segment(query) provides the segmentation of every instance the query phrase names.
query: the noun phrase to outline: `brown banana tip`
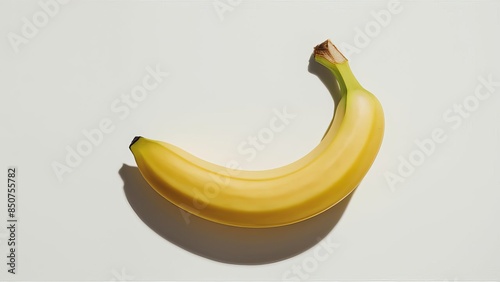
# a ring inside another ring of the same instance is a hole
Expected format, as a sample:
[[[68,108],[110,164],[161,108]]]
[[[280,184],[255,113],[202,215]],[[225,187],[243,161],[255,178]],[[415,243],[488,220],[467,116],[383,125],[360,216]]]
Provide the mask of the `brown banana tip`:
[[[319,56],[324,58],[330,62],[334,64],[338,64],[347,61],[345,57],[329,39],[327,39],[327,40],[320,44],[314,47],[314,57]]]
[[[135,136],[129,146],[129,150],[130,149],[132,145],[138,141],[141,137],[142,136]]]

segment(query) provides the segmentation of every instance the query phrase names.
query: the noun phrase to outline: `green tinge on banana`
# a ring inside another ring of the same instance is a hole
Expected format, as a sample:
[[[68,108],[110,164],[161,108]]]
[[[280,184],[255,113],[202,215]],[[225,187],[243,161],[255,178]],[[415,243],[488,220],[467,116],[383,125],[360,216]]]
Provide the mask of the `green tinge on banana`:
[[[308,154],[294,163],[275,169],[259,171],[233,171],[200,159],[177,147],[170,144],[141,137],[135,137],[130,147],[140,171],[147,182],[161,195],[172,203],[193,214],[212,221],[228,225],[260,228],[287,225],[310,218],[332,207],[351,193],[360,183],[374,161],[382,142],[384,130],[384,116],[382,108],[376,97],[361,86],[351,71],[347,60],[331,42],[328,40],[314,48],[315,60],[330,70],[339,83],[342,95],[331,126],[319,145]]]

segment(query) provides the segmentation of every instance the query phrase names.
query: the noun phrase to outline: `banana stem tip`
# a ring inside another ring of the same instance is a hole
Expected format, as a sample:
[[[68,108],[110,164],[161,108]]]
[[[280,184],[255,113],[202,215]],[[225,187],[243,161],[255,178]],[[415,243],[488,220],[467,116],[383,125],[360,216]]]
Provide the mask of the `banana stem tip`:
[[[334,64],[338,64],[348,61],[345,57],[329,39],[324,42],[314,47],[314,57],[318,56],[322,57],[330,62]]]

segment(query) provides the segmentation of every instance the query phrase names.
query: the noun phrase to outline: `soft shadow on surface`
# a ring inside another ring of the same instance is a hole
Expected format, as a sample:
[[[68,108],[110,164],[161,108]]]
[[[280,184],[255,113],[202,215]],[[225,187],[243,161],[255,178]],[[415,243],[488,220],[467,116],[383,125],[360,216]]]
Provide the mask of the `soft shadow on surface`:
[[[220,262],[236,264],[262,264],[274,262],[289,258],[303,252],[312,247],[331,232],[342,216],[354,192],[332,208],[310,219],[287,226],[268,228],[246,228],[227,226],[209,221],[183,211],[158,194],[144,179],[137,168],[123,164],[119,172],[124,182],[124,191],[130,204],[141,220],[155,232],[170,242],[192,253]],[[310,55],[308,71],[317,76],[326,87],[332,96],[335,106],[339,104],[340,96],[339,86],[332,73],[314,60],[314,55]]]
[[[214,260],[226,263],[239,264],[265,264],[289,258],[302,252],[312,247],[328,234],[339,221],[347,206],[352,194],[330,209],[310,219],[287,226],[260,229],[235,227],[215,223],[184,212],[161,196],[144,180],[137,167],[125,165],[118,171],[124,182],[124,191],[130,204],[141,220],[159,235],[176,245],[195,254]]]
[[[322,65],[315,61],[313,53],[309,59],[308,71],[312,74],[316,75],[320,80],[326,87],[330,93],[333,99],[335,106],[340,102],[341,96],[339,86],[332,72]]]
[[[322,65],[315,61],[313,53],[309,59],[308,71],[312,74],[316,75],[328,90],[332,97],[334,103],[334,107],[335,111],[338,104],[339,104],[341,97],[340,89],[337,81],[332,72]],[[332,125],[334,120],[332,119],[323,137],[324,137]]]

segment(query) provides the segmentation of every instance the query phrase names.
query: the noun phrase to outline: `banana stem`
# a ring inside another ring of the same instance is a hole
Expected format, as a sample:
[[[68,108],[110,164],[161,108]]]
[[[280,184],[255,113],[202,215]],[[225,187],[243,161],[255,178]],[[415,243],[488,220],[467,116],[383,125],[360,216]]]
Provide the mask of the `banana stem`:
[[[336,77],[339,84],[342,95],[346,94],[348,90],[352,90],[362,88],[361,86],[353,74],[348,63],[348,61],[345,57],[335,46],[330,40],[326,40],[326,41],[316,46],[314,49],[315,60],[329,69],[334,75]]]
[[[335,69],[332,70],[337,78],[341,81],[341,87],[343,86],[347,92],[347,90],[363,89],[362,88],[362,87],[353,74],[347,61],[346,62],[339,64],[336,65]]]

